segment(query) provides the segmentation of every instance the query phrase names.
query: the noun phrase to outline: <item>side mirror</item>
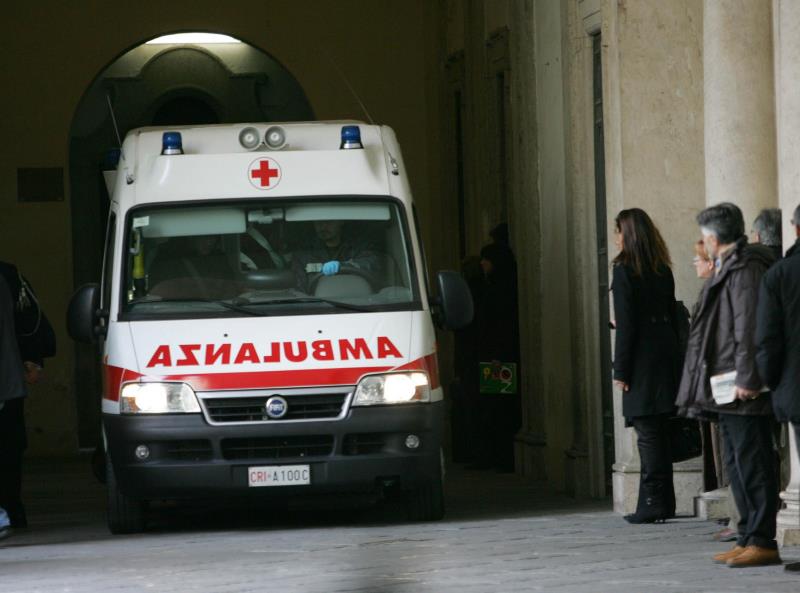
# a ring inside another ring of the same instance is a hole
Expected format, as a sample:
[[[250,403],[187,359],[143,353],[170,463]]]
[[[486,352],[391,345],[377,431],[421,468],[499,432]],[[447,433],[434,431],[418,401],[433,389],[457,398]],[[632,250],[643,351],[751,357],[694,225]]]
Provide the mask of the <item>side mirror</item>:
[[[436,302],[439,308],[439,321],[443,329],[452,330],[462,329],[472,321],[474,313],[474,307],[472,297],[468,287],[463,278],[456,271],[440,271],[437,277],[439,292],[439,297]]]
[[[99,323],[101,316],[99,311],[100,289],[99,284],[86,284],[76,291],[70,301],[67,314],[67,327],[70,337],[77,341],[87,343],[96,343],[98,337],[104,333],[105,328]]]

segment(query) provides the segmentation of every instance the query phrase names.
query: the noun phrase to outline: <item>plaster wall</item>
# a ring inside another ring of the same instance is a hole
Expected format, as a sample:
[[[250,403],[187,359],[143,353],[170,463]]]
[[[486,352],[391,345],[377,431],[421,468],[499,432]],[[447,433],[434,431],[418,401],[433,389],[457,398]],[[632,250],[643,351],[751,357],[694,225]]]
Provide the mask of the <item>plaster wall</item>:
[[[613,169],[608,189],[609,237],[613,239],[613,216],[623,208],[639,207],[645,209],[659,228],[671,252],[676,283],[677,298],[689,304],[695,301],[701,284],[696,280],[692,264],[693,244],[700,236],[693,219],[705,205],[703,133],[703,26],[702,3],[691,0],[677,0],[667,3],[656,0],[646,0],[638,2],[606,2],[607,12],[615,22],[605,24],[606,40],[606,101],[612,109],[608,118],[606,140],[608,169]],[[615,254],[613,242],[609,242],[609,254]]]
[[[432,270],[456,265],[446,246],[433,238],[444,214],[435,204],[441,186],[438,141],[438,63],[430,57],[439,54],[439,4],[423,0],[374,2],[339,0],[335,3],[306,0],[252,2],[232,1],[221,11],[218,2],[176,0],[165,3],[109,3],[94,1],[77,4],[45,0],[35,3],[14,3],[4,9],[5,30],[0,46],[0,69],[11,83],[0,97],[0,109],[5,115],[0,126],[0,258],[15,261],[34,284],[56,328],[60,354],[47,365],[47,381],[32,390],[28,410],[32,454],[39,455],[69,455],[75,450],[75,416],[72,388],[72,345],[65,332],[64,312],[73,289],[70,227],[70,195],[60,202],[22,204],[17,202],[16,171],[17,167],[68,167],[68,133],[76,105],[95,76],[119,55],[149,38],[173,31],[206,30],[228,34],[263,48],[289,69],[304,88],[318,119],[365,118],[333,66],[331,59],[344,71],[376,121],[394,126],[400,140],[418,206]],[[353,23],[360,23],[355,35]]]

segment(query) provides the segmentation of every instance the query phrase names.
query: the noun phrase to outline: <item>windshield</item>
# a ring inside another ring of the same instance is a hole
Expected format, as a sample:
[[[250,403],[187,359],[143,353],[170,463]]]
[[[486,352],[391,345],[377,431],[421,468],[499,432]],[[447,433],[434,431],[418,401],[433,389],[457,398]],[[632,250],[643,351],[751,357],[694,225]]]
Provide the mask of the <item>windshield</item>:
[[[271,315],[419,309],[419,301],[403,209],[391,198],[318,200],[309,198],[304,200],[190,205],[138,208],[128,215],[127,247],[122,314],[132,318]]]

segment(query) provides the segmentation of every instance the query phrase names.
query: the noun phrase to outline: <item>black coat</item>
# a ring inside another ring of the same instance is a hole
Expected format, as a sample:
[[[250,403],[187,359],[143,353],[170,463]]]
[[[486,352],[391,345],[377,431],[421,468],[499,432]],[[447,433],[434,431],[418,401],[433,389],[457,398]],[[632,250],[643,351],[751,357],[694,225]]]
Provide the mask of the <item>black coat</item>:
[[[762,379],[772,390],[773,408],[777,418],[783,422],[800,423],[800,250],[792,248],[785,259],[774,265],[765,275],[761,284],[757,313],[758,324],[757,333],[757,365]]]
[[[24,378],[23,366],[17,343],[14,325],[14,306],[11,294],[7,284],[0,274],[0,402],[26,396],[26,386]]]
[[[756,366],[756,311],[760,283],[767,270],[774,261],[774,256],[768,247],[757,244],[749,244],[744,236],[723,259],[719,271],[704,283],[697,312],[692,322],[677,402],[680,413],[689,417],[712,416],[720,412],[744,415],[772,415],[770,393],[765,393],[753,400],[738,401],[722,406],[716,405],[711,392],[710,377],[735,370],[737,387],[759,391],[764,386]]]
[[[5,281],[11,295],[17,343],[22,360],[32,362],[44,366],[44,359],[54,356],[56,351],[56,339],[52,326],[40,306],[37,298],[29,281],[22,276],[14,265],[0,260],[0,275]]]
[[[680,366],[678,338],[675,323],[674,277],[668,267],[659,274],[649,273],[640,277],[628,266],[618,264],[614,266],[612,287],[616,328],[614,368],[614,379],[627,383],[630,387],[629,391],[623,393],[623,414],[626,419],[673,412]]]

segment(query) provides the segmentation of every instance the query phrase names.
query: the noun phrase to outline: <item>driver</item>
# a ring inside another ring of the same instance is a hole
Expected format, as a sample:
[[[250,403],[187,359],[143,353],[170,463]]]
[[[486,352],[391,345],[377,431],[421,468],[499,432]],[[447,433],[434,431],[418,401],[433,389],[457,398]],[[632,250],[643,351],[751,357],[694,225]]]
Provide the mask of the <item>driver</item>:
[[[378,271],[378,257],[372,246],[365,239],[343,235],[344,222],[340,220],[314,221],[315,235],[309,248],[296,252],[291,260],[298,280],[298,287],[308,293],[308,276],[319,273],[329,276],[348,272],[343,267],[361,272],[373,278]]]

